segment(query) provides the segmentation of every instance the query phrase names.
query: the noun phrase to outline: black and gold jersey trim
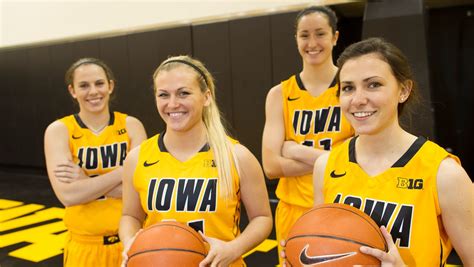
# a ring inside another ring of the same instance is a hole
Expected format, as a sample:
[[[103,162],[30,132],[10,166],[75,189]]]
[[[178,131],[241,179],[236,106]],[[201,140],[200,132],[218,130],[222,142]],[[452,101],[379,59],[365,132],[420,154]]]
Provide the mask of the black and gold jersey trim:
[[[161,152],[165,152],[168,153],[168,151],[164,143],[164,136],[166,132],[167,131],[164,131],[159,134],[158,143],[158,147]],[[198,151],[201,152],[206,152],[210,150],[210,147],[208,143],[207,143]]]
[[[391,166],[392,168],[399,167],[403,167],[410,161],[426,142],[427,140],[425,137],[419,136],[413,143],[405,153]],[[358,136],[356,136],[350,140],[349,147],[349,161],[353,163],[357,163],[356,156],[355,147],[355,143]]]
[[[298,86],[300,90],[305,90],[305,91],[307,90],[304,85],[301,79],[300,74],[301,73],[297,73],[296,75],[295,73],[295,78]],[[337,80],[335,76],[333,80],[331,83],[328,88],[332,88],[333,87],[337,84]]]
[[[80,117],[78,113],[74,114],[74,116],[77,123],[81,128],[88,129],[88,128],[85,124]],[[115,121],[115,117],[114,112],[111,111],[110,113],[110,117],[108,125],[113,125]]]

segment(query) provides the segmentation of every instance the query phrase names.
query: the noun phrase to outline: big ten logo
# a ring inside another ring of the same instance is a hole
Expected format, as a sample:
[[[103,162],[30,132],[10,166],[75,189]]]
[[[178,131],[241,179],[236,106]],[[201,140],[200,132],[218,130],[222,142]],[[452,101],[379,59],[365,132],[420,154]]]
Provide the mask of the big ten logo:
[[[124,128],[117,130],[117,134],[119,135],[123,135],[123,134],[127,133],[126,129]]]
[[[399,188],[408,189],[419,190],[423,189],[423,179],[418,179],[408,178],[398,177],[398,181],[397,186]]]

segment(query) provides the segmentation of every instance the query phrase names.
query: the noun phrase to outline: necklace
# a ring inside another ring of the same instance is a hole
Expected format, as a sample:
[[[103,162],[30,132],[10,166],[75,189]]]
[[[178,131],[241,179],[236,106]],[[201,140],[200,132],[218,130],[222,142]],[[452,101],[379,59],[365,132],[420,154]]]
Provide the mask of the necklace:
[[[108,125],[108,123],[104,125],[97,129],[91,128],[93,127],[88,126],[89,130],[90,130],[97,135]]]

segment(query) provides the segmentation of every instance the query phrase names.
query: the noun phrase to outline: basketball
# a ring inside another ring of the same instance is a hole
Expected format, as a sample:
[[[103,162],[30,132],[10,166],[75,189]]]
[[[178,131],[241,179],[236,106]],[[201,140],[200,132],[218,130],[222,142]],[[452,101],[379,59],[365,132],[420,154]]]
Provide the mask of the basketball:
[[[315,207],[304,214],[298,219],[290,231],[287,239],[286,248],[287,266],[314,266],[312,265],[324,266],[380,265],[380,261],[374,257],[361,253],[359,249],[362,245],[387,251],[387,246],[384,238],[378,226],[368,215],[356,208],[343,204],[323,204]]]
[[[155,224],[145,229],[138,234],[128,253],[128,258],[127,267],[172,266],[198,266],[201,261],[207,256],[207,249],[204,241],[200,234],[190,227],[179,222],[167,221]]]

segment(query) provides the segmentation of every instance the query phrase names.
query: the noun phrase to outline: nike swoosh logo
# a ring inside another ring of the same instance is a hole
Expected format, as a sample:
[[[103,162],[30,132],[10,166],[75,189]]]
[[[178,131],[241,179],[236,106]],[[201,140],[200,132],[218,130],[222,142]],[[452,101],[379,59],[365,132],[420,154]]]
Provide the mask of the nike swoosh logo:
[[[334,169],[330,174],[331,177],[334,178],[338,178],[342,177],[346,175],[346,172],[340,174],[336,174]]]
[[[308,256],[307,254],[307,250],[309,246],[309,244],[307,244],[303,249],[300,254],[300,263],[305,266],[307,265],[311,266],[312,265],[333,261],[344,258],[352,256],[356,254],[356,252],[350,252],[338,254],[333,254],[317,256]]]
[[[72,138],[75,139],[79,139],[84,135],[76,136],[72,135]]]
[[[144,167],[148,167],[153,165],[159,162],[159,160],[157,160],[157,161],[149,163],[146,161],[145,161],[143,165]]]
[[[301,97],[292,98],[288,97],[287,100],[290,101],[294,101],[299,99]]]

